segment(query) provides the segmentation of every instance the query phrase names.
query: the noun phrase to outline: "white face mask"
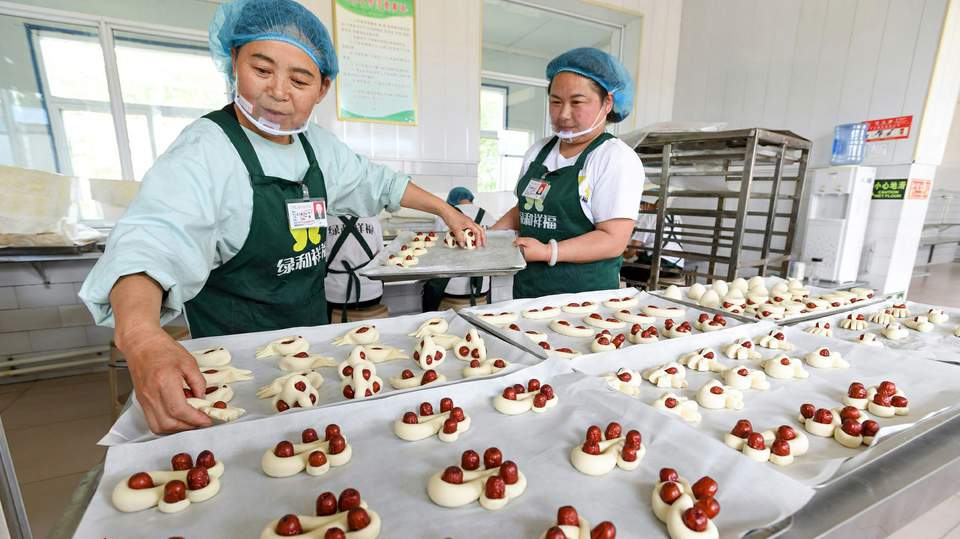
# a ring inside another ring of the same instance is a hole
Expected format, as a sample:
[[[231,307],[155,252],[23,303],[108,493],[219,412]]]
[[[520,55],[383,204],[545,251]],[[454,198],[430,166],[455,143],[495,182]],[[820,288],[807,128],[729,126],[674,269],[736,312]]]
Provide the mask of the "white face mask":
[[[237,89],[235,83],[233,88],[234,100],[243,115],[263,132],[276,136],[283,136],[299,134],[307,130],[309,121],[305,122],[298,128],[291,130],[281,130],[279,124],[267,120],[261,116],[257,119],[254,118],[255,109],[254,104],[240,94]]]
[[[551,128],[561,140],[567,143],[572,143],[572,139],[582,136],[591,132],[599,125],[603,122],[603,118],[606,116],[605,111],[605,106],[601,106],[600,112],[591,127],[582,131],[574,133],[570,131],[557,131],[552,125]],[[608,94],[612,95],[617,90],[617,86]]]

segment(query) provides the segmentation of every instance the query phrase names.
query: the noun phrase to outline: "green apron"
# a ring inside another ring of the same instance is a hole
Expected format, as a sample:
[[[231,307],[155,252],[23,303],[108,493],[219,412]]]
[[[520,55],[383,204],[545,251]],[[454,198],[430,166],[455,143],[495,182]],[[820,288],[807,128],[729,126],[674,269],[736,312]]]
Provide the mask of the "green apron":
[[[328,323],[324,287],[326,268],[324,243],[326,228],[290,230],[286,213],[286,200],[304,198],[304,186],[311,198],[326,197],[324,179],[310,143],[302,133],[298,135],[309,163],[309,168],[299,182],[265,175],[255,151],[236,118],[232,104],[203,116],[218,124],[229,138],[248,171],[253,192],[253,208],[249,233],[242,248],[231,260],[212,271],[200,293],[184,305],[192,338],[273,330],[299,326],[313,326]]]
[[[422,308],[424,312],[430,312],[438,309],[443,299],[446,288],[451,278],[434,278],[427,281],[424,286],[422,293]],[[471,306],[477,306],[476,297],[482,294],[483,277],[472,277],[470,280],[470,302]],[[484,208],[479,208],[475,221],[479,225],[485,214]],[[464,213],[455,205],[454,209],[461,213]]]
[[[604,132],[588,145],[574,165],[561,168],[551,172],[542,164],[558,140],[557,136],[545,145],[518,183],[516,193],[519,199],[520,219],[520,237],[533,237],[544,244],[553,239],[560,241],[580,236],[594,230],[595,226],[583,212],[580,201],[579,186],[579,175],[589,154],[601,144],[614,136]],[[514,276],[513,298],[527,298],[566,293],[575,293],[592,290],[615,289],[619,287],[619,272],[622,262],[621,255],[587,263],[572,263],[558,262],[552,267],[545,262],[528,262],[527,267]],[[547,181],[548,185],[539,201],[521,195],[530,181]]]
[[[356,227],[359,218],[351,216],[341,216],[345,228],[334,243],[328,255],[331,266],[326,271],[332,274],[347,274],[348,278],[344,306],[341,310],[341,323],[348,323],[347,308],[355,286],[356,294],[355,305],[359,305],[361,294],[361,283],[356,271],[368,265],[374,256],[365,239]],[[341,261],[343,270],[335,269],[333,265],[336,258],[345,241],[350,235],[354,235],[368,258],[366,262],[351,267],[347,261]]]

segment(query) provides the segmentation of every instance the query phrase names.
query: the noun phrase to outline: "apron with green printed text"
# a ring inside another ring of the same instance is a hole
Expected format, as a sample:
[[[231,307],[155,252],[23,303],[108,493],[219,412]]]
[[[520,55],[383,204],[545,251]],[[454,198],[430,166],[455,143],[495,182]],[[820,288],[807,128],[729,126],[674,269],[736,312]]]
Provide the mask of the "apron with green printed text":
[[[361,283],[357,271],[368,265],[374,256],[365,239],[357,228],[358,217],[350,216],[341,216],[344,228],[329,252],[328,257],[332,265],[326,270],[332,274],[347,274],[348,278],[344,306],[341,310],[341,323],[348,323],[347,308],[351,301],[352,293],[355,289],[355,305],[359,305],[361,296]],[[351,235],[355,236],[368,259],[364,263],[352,266],[345,260],[341,262],[343,269],[335,269],[334,261],[347,238]]]
[[[302,326],[313,326],[327,323],[324,277],[326,272],[325,227],[291,230],[287,219],[286,200],[303,198],[305,185],[311,198],[326,197],[324,178],[318,165],[311,145],[302,133],[298,135],[310,166],[300,182],[265,175],[253,146],[238,122],[232,104],[219,111],[212,112],[204,116],[218,124],[233,144],[248,171],[253,192],[253,208],[248,236],[239,252],[226,263],[212,271],[200,293],[184,305],[192,338],[263,331]]]
[[[590,143],[572,166],[563,167],[551,172],[542,164],[558,140],[557,136],[545,145],[518,183],[516,193],[519,200],[520,236],[534,238],[543,243],[553,239],[560,241],[580,236],[594,230],[595,226],[584,213],[580,202],[579,185],[579,175],[589,154],[613,135],[604,132]],[[552,267],[545,262],[528,262],[527,267],[514,276],[513,298],[538,297],[555,294],[618,288],[622,256],[615,257],[586,263],[572,263],[558,262]],[[521,195],[530,181],[545,181],[549,184],[539,201]]]

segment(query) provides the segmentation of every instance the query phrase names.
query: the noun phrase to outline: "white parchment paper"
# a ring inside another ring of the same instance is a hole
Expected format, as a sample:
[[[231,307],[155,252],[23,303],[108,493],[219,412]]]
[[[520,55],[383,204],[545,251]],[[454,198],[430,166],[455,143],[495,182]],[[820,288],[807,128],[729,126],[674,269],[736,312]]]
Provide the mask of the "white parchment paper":
[[[415,235],[414,231],[404,231],[380,251],[370,264],[358,273],[372,279],[380,279],[388,281],[437,277],[473,276],[488,275],[512,275],[527,266],[520,249],[512,244],[518,238],[515,230],[492,230],[486,232],[486,245],[471,250],[445,247],[442,242],[445,232],[438,232],[435,246],[427,248],[427,253],[418,258],[418,264],[410,267],[384,266],[384,262],[391,254],[399,255],[401,246],[410,243]]]
[[[588,301],[598,304],[599,308],[596,312],[606,318],[613,317],[613,313],[619,310],[602,306],[602,302],[611,298],[638,297],[638,306],[629,309],[631,313],[640,313],[640,307],[647,305],[655,305],[662,308],[677,307],[685,310],[684,316],[673,319],[679,324],[686,320],[692,325],[704,311],[694,309],[654,295],[631,288],[556,295],[539,298],[510,300],[491,305],[472,307],[464,310],[478,315],[485,313],[517,312],[519,317],[516,323],[523,331],[539,331],[547,334],[547,342],[555,349],[564,347],[579,351],[586,355],[591,354],[590,345],[595,335],[602,332],[602,328],[594,328],[584,323],[582,319],[590,314],[573,314],[562,312],[556,318],[544,320],[527,319],[520,314],[523,310],[548,306],[558,309],[562,306],[573,302],[580,303]],[[561,335],[548,328],[553,319],[565,320],[574,325],[586,325],[594,330],[593,336],[582,338]],[[730,328],[741,326],[746,324],[731,317],[725,317],[727,324],[724,330],[710,333],[723,332]],[[663,324],[666,318],[657,318],[653,325],[657,327],[661,341],[665,341]],[[621,333],[628,336],[632,324],[628,322],[624,328],[610,331],[614,336]],[[517,338],[517,331],[502,329],[501,334],[509,338]],[[622,344],[621,349],[637,346],[649,347],[654,345],[634,345],[627,340]],[[691,336],[681,340],[691,339],[704,334],[694,328]],[[761,327],[773,326],[769,322]],[[645,329],[649,324],[642,324]]]
[[[908,427],[926,417],[955,405],[960,399],[960,389],[955,382],[960,373],[960,367],[924,359],[892,350],[877,349],[809,334],[794,328],[782,329],[788,341],[796,345],[796,350],[786,352],[755,347],[765,359],[782,352],[793,358],[801,358],[821,345],[839,352],[850,364],[850,369],[818,369],[804,365],[810,375],[807,379],[778,380],[767,376],[772,388],[765,391],[749,389],[743,391],[745,407],[740,411],[700,409],[702,421],[691,424],[673,414],[658,412],[679,425],[697,430],[722,443],[724,434],[730,431],[739,419],[749,419],[756,432],[789,424],[796,429],[804,429],[797,419],[801,404],[810,403],[819,408],[842,408],[844,396],[851,382],[858,381],[869,387],[888,379],[904,391],[909,402],[910,414],[887,419],[870,417],[882,426],[877,445],[900,443],[909,432]],[[702,336],[697,343],[693,337],[613,351],[573,360],[571,364],[576,370],[592,375],[615,371],[621,367],[628,367],[639,371],[668,362],[705,345],[712,347],[727,367],[760,369],[760,360],[731,360],[721,353],[721,347],[741,337],[755,338],[767,332],[748,327],[737,328]],[[830,480],[844,460],[861,455],[863,464],[869,461],[870,448],[848,449],[831,438],[820,438],[808,434],[811,450],[784,468],[767,462],[764,466],[811,486],[821,485]],[[639,395],[632,398],[650,404],[668,390],[694,400],[698,389],[711,379],[723,380],[717,373],[703,373],[687,369],[688,388],[676,390],[661,389],[644,380]],[[885,427],[898,431],[898,437],[885,438]],[[749,458],[724,445],[726,451],[745,460]],[[610,395],[622,395],[610,388]]]
[[[354,487],[383,520],[381,539],[400,538],[514,539],[535,538],[552,525],[558,507],[571,504],[593,525],[605,520],[614,521],[621,537],[667,538],[666,528],[651,512],[651,497],[660,467],[671,467],[692,482],[707,474],[719,483],[718,499],[722,509],[715,521],[723,538],[735,538],[752,529],[772,524],[795,512],[809,500],[814,491],[765,466],[741,457],[725,446],[628,397],[608,392],[602,380],[572,372],[568,363],[555,359],[496,379],[424,389],[416,393],[397,393],[385,399],[359,401],[343,406],[310,409],[298,414],[271,417],[257,422],[236,423],[215,431],[192,431],[157,440],[109,448],[103,478],[74,537],[258,537],[266,523],[287,513],[312,514],[319,493]],[[108,499],[115,485],[137,471],[167,468],[171,455],[185,451],[194,455],[207,448],[226,464],[221,492],[210,501],[192,505],[180,514],[164,515],[153,509],[127,515],[114,509]],[[429,476],[459,462],[461,453],[469,448],[481,453],[492,445],[502,450],[505,460],[513,460],[529,480],[526,492],[499,511],[487,511],[475,503],[453,510],[432,504],[425,491]],[[295,440],[306,427],[319,429],[336,422],[355,451],[352,461],[317,478],[303,473],[284,479],[268,478],[260,469],[261,455],[282,439]],[[570,465],[570,452],[581,443],[586,429],[593,424],[603,427],[613,420],[642,432],[646,455],[639,469],[629,473],[618,468],[601,477],[584,476]],[[393,422],[425,400],[436,405],[448,395],[471,416],[472,426],[456,443],[441,443],[436,437],[405,443],[393,434]],[[494,410],[491,399],[507,385],[526,382],[531,376],[552,385],[561,399],[557,407],[543,414],[502,415]]]
[[[418,340],[409,336],[428,318],[441,317],[449,322],[448,334],[463,336],[473,326],[449,310],[444,312],[435,312],[350,323],[311,327],[291,328],[276,331],[189,340],[182,343],[189,351],[218,346],[226,347],[232,354],[231,366],[253,371],[254,380],[231,383],[235,396],[229,405],[247,410],[236,422],[246,422],[274,415],[270,398],[261,399],[257,398],[257,390],[289,372],[278,369],[279,356],[256,359],[256,349],[277,339],[290,335],[303,335],[310,344],[309,352],[334,358],[338,362],[345,360],[355,345],[333,346],[332,341],[357,326],[369,323],[375,326],[381,335],[377,343],[395,346],[411,357]],[[109,432],[99,443],[107,446],[134,441],[140,441],[156,437],[149,429],[140,404],[134,399],[132,406],[120,416]],[[487,351],[487,358],[503,358],[513,364],[494,376],[505,374],[542,361],[494,336],[481,332]],[[340,379],[335,366],[315,369],[325,378],[319,392],[318,407],[347,403],[340,390]],[[377,364],[377,374],[383,381],[383,390],[370,399],[377,399],[398,391],[389,384],[388,378],[399,375],[406,368],[417,374],[424,372],[410,359],[388,361]],[[446,360],[434,370],[447,376],[447,384],[462,381],[462,369],[468,364],[449,352]],[[282,413],[286,415],[302,413],[301,409],[292,409]],[[215,428],[220,428],[224,424],[215,420]],[[413,388],[399,391],[416,391],[421,388]]]

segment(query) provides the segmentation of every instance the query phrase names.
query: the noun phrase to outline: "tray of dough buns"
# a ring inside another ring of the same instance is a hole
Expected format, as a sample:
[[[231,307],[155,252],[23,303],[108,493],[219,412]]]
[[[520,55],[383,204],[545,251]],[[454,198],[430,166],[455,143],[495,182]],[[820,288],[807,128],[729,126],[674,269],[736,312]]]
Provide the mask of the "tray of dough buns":
[[[555,359],[501,377],[366,400],[213,429],[185,432],[157,440],[111,447],[107,453],[103,476],[74,537],[273,537],[303,531],[298,537],[322,538],[330,527],[340,527],[348,538],[456,537],[460,539],[525,539],[541,537],[563,516],[557,509],[571,505],[578,512],[572,528],[582,539],[603,522],[613,523],[619,537],[669,538],[700,537],[684,533],[683,514],[691,513],[690,524],[715,531],[712,537],[734,538],[783,519],[805,505],[815,491],[737,453],[631,397],[610,391],[603,380],[571,371],[569,363]],[[178,473],[170,471],[175,460],[183,468],[207,450],[196,467]],[[521,397],[514,400],[503,398],[508,388]],[[166,487],[186,475],[185,486]],[[703,510],[690,512],[695,497]],[[194,469],[215,463],[208,473]],[[674,481],[661,484],[661,474]],[[114,500],[129,511],[117,510]]]
[[[797,328],[807,332],[849,341],[878,348],[882,347],[913,352],[928,359],[960,362],[960,309],[936,306],[901,300],[887,300],[851,311],[797,324]]]
[[[687,307],[676,302],[632,288],[627,288],[513,300],[487,305],[466,308],[460,311],[472,320],[479,320],[488,331],[496,331],[502,338],[523,346],[539,346],[548,354],[569,358],[617,348],[630,348],[640,345],[646,346],[662,340],[697,336],[747,324],[757,324],[755,320],[747,322],[722,314],[708,314],[702,309]]]
[[[698,282],[688,287],[679,287],[673,285],[656,294],[691,306],[697,306],[709,312],[729,314],[733,316],[774,321],[797,322],[835,313],[848,311],[861,304],[878,303],[880,299],[874,297],[874,290],[866,288],[852,288],[848,290],[833,290],[804,285],[801,281],[795,280],[786,281],[777,277],[762,277],[756,276],[750,279],[738,278],[730,282],[715,280],[708,287]]]
[[[449,232],[422,232],[404,231],[386,245],[360,273],[367,278],[387,282],[439,278],[513,275],[527,266],[520,248],[512,245],[517,238],[516,231],[508,230],[486,231],[486,245],[481,247],[472,235],[467,238],[467,248],[458,247]]]
[[[363,398],[377,399],[399,391],[413,391],[430,384],[438,385],[456,383],[468,378],[508,373],[527,365],[539,363],[540,359],[474,328],[452,310],[358,322],[181,341],[183,346],[192,351],[207,381],[207,394],[187,400],[214,419],[215,431],[229,421],[246,422],[274,415],[284,408],[283,415],[296,414],[307,408],[337,405]],[[110,445],[153,438],[139,404],[134,398],[132,404],[120,417],[100,444]],[[468,355],[458,358],[459,348],[466,348]],[[478,368],[470,368],[475,359]]]
[[[620,392],[660,410],[674,421],[699,431],[711,439],[730,444],[725,450],[748,460],[759,460],[772,469],[810,486],[821,486],[839,478],[838,472],[848,459],[861,465],[913,438],[919,431],[915,427],[942,412],[959,413],[960,388],[953,382],[960,373],[959,366],[923,359],[895,350],[869,347],[807,333],[797,328],[743,326],[694,338],[671,340],[644,347],[641,355],[633,347],[571,360],[573,369],[607,380],[612,392]],[[806,448],[776,444],[782,425],[790,428]],[[747,445],[754,433],[764,434],[754,445]]]

